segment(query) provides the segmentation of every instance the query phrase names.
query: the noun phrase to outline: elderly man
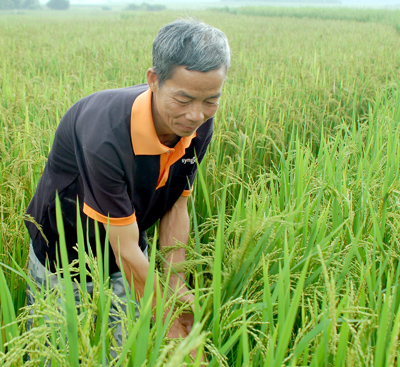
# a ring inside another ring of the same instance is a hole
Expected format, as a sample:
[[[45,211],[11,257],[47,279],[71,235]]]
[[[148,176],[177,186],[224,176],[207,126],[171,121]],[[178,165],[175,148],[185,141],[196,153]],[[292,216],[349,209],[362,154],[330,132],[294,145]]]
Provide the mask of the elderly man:
[[[101,244],[105,242],[107,223],[109,223],[110,263],[111,285],[114,290],[123,289],[120,269],[122,266],[127,279],[132,279],[137,298],[143,296],[148,269],[146,230],[160,219],[160,247],[174,246],[177,241],[187,244],[189,228],[187,204],[196,172],[196,160],[202,161],[212,136],[214,115],[218,108],[222,88],[230,62],[230,52],[226,36],[214,27],[195,20],[178,20],[161,28],[153,43],[153,67],[147,70],[147,84],[95,93],[79,101],[68,110],[60,122],[48,160],[35,194],[27,210],[41,228],[31,222],[26,223],[31,239],[30,264],[31,274],[39,285],[45,281],[45,264],[49,263],[50,271],[54,271],[57,260],[58,235],[55,211],[56,191],[60,197],[69,261],[77,260],[78,254],[73,247],[77,244],[76,209],[78,197],[83,227],[88,234],[92,251],[96,254],[94,221],[101,223]],[[173,323],[169,336],[186,336],[193,323],[182,318]],[[185,260],[185,249],[180,249],[170,253],[167,259],[167,268]],[[170,286],[181,286],[179,276],[173,273]],[[33,302],[32,295],[28,295],[28,304]],[[192,298],[187,296],[183,300],[192,303]]]

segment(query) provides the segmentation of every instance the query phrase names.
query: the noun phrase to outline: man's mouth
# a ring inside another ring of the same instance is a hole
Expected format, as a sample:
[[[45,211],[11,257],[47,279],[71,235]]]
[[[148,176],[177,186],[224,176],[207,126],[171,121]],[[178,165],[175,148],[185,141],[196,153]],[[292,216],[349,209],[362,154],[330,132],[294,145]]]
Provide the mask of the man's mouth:
[[[191,131],[193,131],[197,129],[197,126],[192,126],[188,125],[190,126],[187,125],[181,124],[179,125],[182,130],[190,132]]]

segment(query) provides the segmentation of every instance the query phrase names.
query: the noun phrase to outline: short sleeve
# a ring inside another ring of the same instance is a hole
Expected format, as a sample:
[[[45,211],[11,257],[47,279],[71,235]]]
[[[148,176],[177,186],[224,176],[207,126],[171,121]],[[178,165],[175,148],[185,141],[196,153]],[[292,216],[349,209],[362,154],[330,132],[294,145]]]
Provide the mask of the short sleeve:
[[[128,192],[128,188],[126,171],[128,155],[132,150],[129,128],[130,114],[132,103],[132,98],[126,90],[108,90],[98,92],[79,101],[74,118],[73,130],[75,153],[79,173],[81,177],[83,189],[83,212],[89,217],[103,223],[108,222],[112,225],[127,225],[135,222],[136,218],[132,198],[132,192]]]
[[[189,189],[187,189],[182,192],[181,196],[185,197],[189,197],[191,194],[193,190],[193,186]]]
[[[111,225],[127,225],[136,221],[135,211],[128,193],[126,180],[124,171],[119,163],[120,159],[115,149],[109,142],[100,146],[95,152],[88,149],[84,149],[82,154],[84,167],[82,177],[84,188],[84,206],[83,210],[86,215],[102,223],[107,223],[108,219]]]

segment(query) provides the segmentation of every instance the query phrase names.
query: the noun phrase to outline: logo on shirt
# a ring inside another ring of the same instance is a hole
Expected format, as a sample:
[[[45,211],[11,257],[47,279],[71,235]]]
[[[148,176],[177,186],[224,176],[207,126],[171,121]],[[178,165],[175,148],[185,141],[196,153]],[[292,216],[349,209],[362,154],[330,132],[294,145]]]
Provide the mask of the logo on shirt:
[[[193,158],[182,159],[182,163],[184,164],[188,163],[193,164],[195,164],[196,160],[194,156]]]

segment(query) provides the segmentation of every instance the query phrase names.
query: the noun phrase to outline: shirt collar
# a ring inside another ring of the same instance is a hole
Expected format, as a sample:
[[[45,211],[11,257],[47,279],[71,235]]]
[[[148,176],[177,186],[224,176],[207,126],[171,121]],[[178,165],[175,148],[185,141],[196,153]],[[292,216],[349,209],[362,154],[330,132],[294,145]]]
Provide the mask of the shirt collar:
[[[131,113],[131,136],[132,144],[135,155],[159,155],[175,149],[167,147],[159,141],[154,125],[152,114],[152,91],[149,89],[138,96],[133,103]],[[181,146],[185,149],[190,146],[192,139],[196,136],[196,132],[189,137],[182,137],[175,147]]]

